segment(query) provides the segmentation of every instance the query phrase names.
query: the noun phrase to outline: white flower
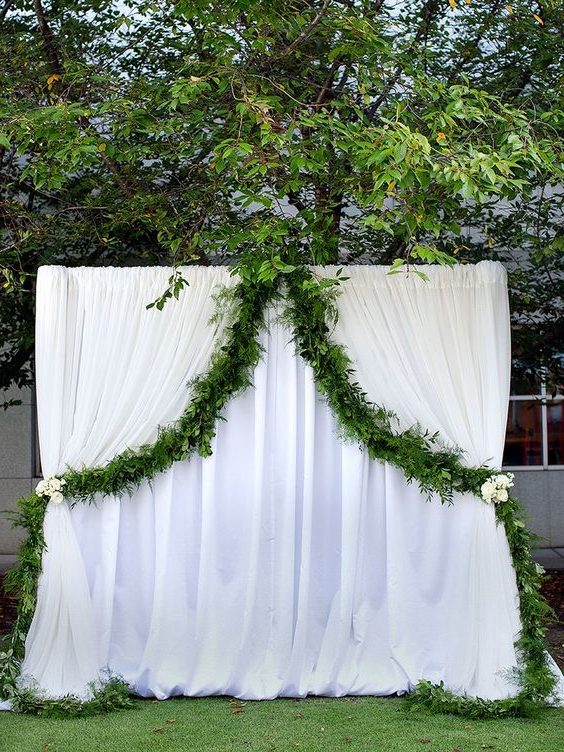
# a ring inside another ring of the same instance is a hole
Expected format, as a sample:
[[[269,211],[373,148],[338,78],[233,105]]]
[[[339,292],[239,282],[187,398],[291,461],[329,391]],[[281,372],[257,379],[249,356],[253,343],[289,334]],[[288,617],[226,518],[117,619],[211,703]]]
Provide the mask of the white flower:
[[[36,491],[37,495],[41,496],[45,495],[48,489],[48,486],[45,480],[43,480],[38,483],[36,487]]]
[[[495,496],[495,500],[500,502],[504,502],[508,500],[509,496],[508,492],[506,488],[499,488],[496,492]]]
[[[496,484],[500,487],[505,489],[509,488],[513,486],[513,474],[500,474],[495,478]]]
[[[490,479],[483,483],[481,487],[481,493],[484,500],[489,501],[493,498],[497,491],[495,483]]]
[[[49,486],[52,492],[56,491],[60,491],[62,487],[61,481],[57,478],[52,476],[49,480]]]
[[[508,489],[513,486],[513,481],[514,475],[511,473],[501,473],[493,475],[481,485],[481,494],[484,501],[497,503],[507,501],[509,497]]]
[[[51,500],[58,504],[62,502],[65,496],[61,492],[63,487],[66,483],[65,479],[60,479],[55,476],[51,475],[39,482],[36,487],[36,493],[40,496],[48,497]]]

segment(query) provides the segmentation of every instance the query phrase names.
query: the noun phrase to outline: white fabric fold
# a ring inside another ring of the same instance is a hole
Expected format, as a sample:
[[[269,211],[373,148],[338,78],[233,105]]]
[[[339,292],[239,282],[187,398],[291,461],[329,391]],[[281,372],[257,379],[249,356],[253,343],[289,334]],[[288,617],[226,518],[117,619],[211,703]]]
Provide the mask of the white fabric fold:
[[[81,554],[71,520],[71,513],[67,504],[56,505],[50,502],[46,511],[44,530],[47,547],[43,557],[37,608],[26,642],[26,654],[20,682],[33,685],[36,681],[40,689],[47,689],[51,696],[58,697],[71,694],[87,700],[91,693],[89,683],[97,679],[100,666],[97,648],[99,630]],[[43,677],[50,677],[46,687]]]
[[[220,328],[209,323],[215,311],[215,294],[224,286],[233,284],[234,278],[225,267],[192,267],[181,270],[189,284],[178,299],[169,300],[162,311],[145,307],[160,296],[167,286],[171,269],[149,267],[117,268],[69,268],[44,266],[38,272],[36,326],[36,363],[38,406],[38,425],[43,472],[47,474],[62,473],[67,467],[88,466],[105,463],[120,451],[154,441],[158,427],[168,424],[179,417],[189,398],[188,382],[207,368]]]
[[[102,465],[120,451],[154,441],[159,427],[178,419],[189,398],[189,381],[206,369],[221,327],[209,323],[215,311],[215,294],[234,280],[225,268],[203,269],[198,267],[182,270],[188,283],[183,295],[170,301],[162,311],[147,308],[165,289],[172,270],[164,268],[70,268],[47,266],[39,269],[37,288],[36,333],[36,369],[38,404],[38,427],[44,476],[63,473],[67,467]],[[48,504],[44,528],[46,546],[38,588],[37,608],[26,642],[26,653],[22,668],[22,682],[37,684],[48,695],[56,697],[73,694],[86,699],[106,666],[104,644],[110,640],[108,628],[98,622],[87,583],[83,555],[79,548],[67,503],[59,506]],[[113,574],[101,551],[94,552],[107,576],[106,586],[113,587]],[[112,503],[106,500],[100,513],[106,520]],[[111,536],[111,524],[104,531]]]
[[[336,301],[338,313],[334,336],[347,350],[353,360],[358,380],[369,399],[394,411],[398,417],[400,430],[418,424],[432,433],[437,432],[448,444],[463,448],[468,465],[488,464],[493,468],[500,468],[504,442],[510,379],[510,336],[506,273],[502,264],[485,261],[473,266],[460,265],[450,268],[431,266],[422,267],[429,280],[423,280],[412,271],[408,274],[388,275],[386,267],[351,266],[346,268],[347,281],[342,284]],[[334,276],[338,267],[317,267],[316,271],[323,276]]]
[[[452,690],[494,699],[516,694],[510,673],[517,661],[513,644],[520,627],[515,579],[504,531],[495,524],[494,508],[469,495],[458,495],[453,506],[425,502],[415,484],[408,485],[398,469],[368,459],[358,446],[341,443],[332,413],[316,392],[311,370],[294,353],[291,335],[272,315],[263,358],[255,370],[252,388],[229,403],[213,444],[213,456],[178,463],[128,497],[48,510],[45,526],[47,544],[36,615],[27,641],[24,670],[50,696],[84,692],[104,667],[122,676],[143,696],[227,694],[250,699],[308,695],[385,694],[409,691],[421,678],[443,682]],[[216,332],[206,324],[213,309],[212,291],[232,280],[225,269],[186,269],[190,287],[160,312],[143,308],[165,288],[169,272],[161,269],[64,269],[50,266],[40,271],[38,290],[38,401],[42,458],[46,473],[62,472],[66,465],[102,463],[122,448],[154,439],[156,426],[177,417],[186,401],[185,383],[207,365]],[[491,458],[492,467],[499,466],[507,405],[509,338],[505,273],[500,265],[488,263],[451,270],[424,268],[431,280],[388,276],[384,267],[350,267],[338,299],[339,319],[334,335],[347,346],[369,398],[396,411],[402,427],[418,422],[463,448],[471,465]]]

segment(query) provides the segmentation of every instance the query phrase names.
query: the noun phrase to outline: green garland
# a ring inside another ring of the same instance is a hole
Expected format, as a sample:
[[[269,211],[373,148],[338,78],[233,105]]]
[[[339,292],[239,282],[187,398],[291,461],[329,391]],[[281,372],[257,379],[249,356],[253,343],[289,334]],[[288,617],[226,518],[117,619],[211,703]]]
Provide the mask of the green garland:
[[[292,328],[298,352],[312,367],[318,391],[325,396],[339,423],[343,438],[357,441],[365,446],[371,458],[387,462],[402,469],[408,482],[416,479],[422,492],[428,496],[437,493],[442,502],[451,503],[453,492],[470,492],[481,497],[480,487],[493,473],[487,467],[469,468],[461,464],[461,453],[455,450],[443,449],[435,451],[438,437],[412,429],[396,434],[391,429],[389,413],[369,402],[359,386],[350,380],[354,371],[351,362],[343,348],[330,340],[329,323],[334,316],[331,297],[321,284],[313,284],[311,271],[301,266],[287,277],[289,299],[286,318]],[[518,502],[512,497],[506,502],[496,505],[496,520],[505,527],[519,592],[522,631],[516,646],[521,656],[522,668],[520,676],[521,690],[517,697],[492,701],[452,694],[439,685],[421,681],[410,696],[410,702],[415,706],[472,717],[505,716],[526,716],[548,700],[555,685],[555,678],[547,663],[544,623],[551,610],[540,592],[543,570],[534,563],[531,557],[531,534],[524,523]]]
[[[479,496],[481,486],[493,473],[488,467],[467,468],[461,461],[461,452],[441,446],[437,435],[413,429],[394,433],[392,413],[370,403],[358,384],[352,383],[353,365],[342,347],[331,340],[329,325],[335,314],[333,281],[317,281],[307,267],[286,265],[278,260],[268,266],[253,257],[238,266],[241,281],[229,293],[234,312],[226,327],[224,344],[215,352],[208,372],[193,382],[191,400],[179,421],[160,431],[156,443],[120,453],[104,466],[64,472],[64,494],[74,503],[92,500],[96,494],[115,495],[132,492],[141,483],[195,453],[209,457],[217,423],[228,400],[251,384],[252,372],[262,354],[258,339],[267,305],[277,296],[281,278],[285,277],[288,300],[284,317],[293,330],[297,352],[311,365],[319,392],[325,396],[338,421],[343,439],[356,441],[366,448],[369,456],[400,468],[409,482],[416,481],[425,497],[438,495],[442,503],[452,503],[454,492],[470,492]],[[521,660],[520,691],[517,697],[492,701],[452,694],[440,686],[422,680],[409,698],[413,706],[474,717],[528,715],[549,700],[556,681],[547,664],[544,621],[550,610],[539,591],[543,573],[531,559],[531,535],[524,524],[517,501],[512,498],[496,507],[497,522],[504,525],[517,578],[522,629],[517,646]],[[28,536],[21,549],[18,567],[10,572],[5,585],[20,598],[14,628],[6,640],[6,651],[0,655],[0,695],[13,698],[15,710],[63,716],[105,711],[126,706],[127,687],[114,679],[108,691],[98,691],[88,705],[70,697],[56,701],[39,699],[32,691],[18,689],[16,683],[25,639],[35,608],[37,585],[45,543],[42,531],[46,500],[35,493],[20,501],[16,523],[28,530]]]
[[[213,354],[208,372],[193,381],[191,398],[183,414],[178,421],[160,431],[155,444],[142,446],[135,451],[128,449],[119,454],[104,466],[69,470],[60,476],[65,481],[64,494],[74,503],[92,501],[97,493],[109,496],[132,492],[141,483],[168,469],[174,462],[183,460],[197,452],[203,457],[211,455],[211,445],[223,408],[231,398],[251,385],[253,370],[260,358],[261,352],[258,336],[263,326],[265,308],[277,295],[278,279],[259,284],[247,279],[225,293],[220,303],[231,304],[231,314],[227,314],[224,342]],[[43,522],[47,500],[35,493],[18,501],[19,512],[14,516],[14,523],[27,530],[28,535],[19,552],[17,567],[8,572],[4,584],[5,590],[19,598],[13,630],[3,640],[3,651],[0,655],[0,697],[11,699],[16,709],[36,713],[47,703],[31,690],[21,691],[17,686],[20,664],[23,657],[25,640],[35,609],[42,554],[44,549]],[[123,707],[121,693],[94,697],[90,707],[97,707],[102,700],[106,710],[110,709],[114,696],[116,709]],[[73,697],[60,700],[61,714],[65,705],[72,709],[67,715],[76,715],[75,707],[79,701]],[[54,701],[47,701],[48,706],[53,713]]]
[[[369,402],[358,383],[350,383],[354,372],[353,364],[342,347],[331,340],[329,324],[335,317],[332,290],[314,282],[312,274],[307,267],[300,267],[287,276],[287,283],[289,302],[286,309],[285,318],[293,332],[297,351],[312,368],[318,391],[325,396],[340,425],[342,438],[362,443],[371,458],[387,462],[403,470],[408,482],[416,480],[423,494],[430,500],[433,494],[438,494],[442,502],[451,503],[454,491],[469,491],[480,496],[480,487],[492,474],[491,467],[469,468],[461,464],[462,453],[456,450],[440,448],[438,436],[411,429],[398,434],[392,430],[393,413]]]
[[[89,700],[83,700],[72,695],[68,695],[62,698],[54,700],[45,698],[33,688],[18,689],[12,696],[12,709],[16,712],[37,715],[48,718],[73,718],[93,716],[125,709],[134,709],[136,705],[127,684],[123,680],[113,677],[99,686],[91,685],[92,693]]]

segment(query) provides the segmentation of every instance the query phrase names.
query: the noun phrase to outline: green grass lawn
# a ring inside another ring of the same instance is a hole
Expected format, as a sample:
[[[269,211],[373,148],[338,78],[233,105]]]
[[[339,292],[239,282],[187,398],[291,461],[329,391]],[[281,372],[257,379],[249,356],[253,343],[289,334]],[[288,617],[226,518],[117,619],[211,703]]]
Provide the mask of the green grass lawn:
[[[504,752],[564,752],[564,709],[544,710],[537,719],[469,721],[456,717],[429,715],[407,709],[402,699],[360,698],[285,700],[240,703],[227,698],[177,699],[162,702],[138,701],[136,709],[93,718],[70,720],[51,720],[0,712],[0,752],[149,752],[153,751],[260,752],[343,750],[354,752],[474,752],[485,750]]]

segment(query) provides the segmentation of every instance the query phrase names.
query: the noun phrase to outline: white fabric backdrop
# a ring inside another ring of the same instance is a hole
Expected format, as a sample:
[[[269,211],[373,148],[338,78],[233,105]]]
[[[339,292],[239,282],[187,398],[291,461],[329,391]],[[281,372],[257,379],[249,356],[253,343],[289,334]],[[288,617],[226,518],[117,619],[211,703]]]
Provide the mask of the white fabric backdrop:
[[[87,685],[105,665],[125,677],[142,696],[229,694],[251,699],[314,694],[385,694],[408,690],[421,678],[444,682],[452,690],[496,699],[516,692],[505,673],[516,663],[513,642],[519,628],[516,588],[505,535],[495,524],[493,509],[472,496],[458,496],[453,507],[425,503],[415,485],[407,485],[400,471],[370,460],[355,446],[341,445],[330,410],[316,394],[310,369],[293,354],[289,333],[272,319],[252,389],[231,402],[218,428],[213,457],[180,463],[129,498],[100,501],[97,506],[49,507],[45,525],[47,544],[37,612],[28,638],[24,671],[54,697],[70,692],[87,695]],[[186,269],[190,287],[161,312],[143,308],[164,289],[169,271],[160,269],[70,269],[43,267],[38,279],[38,404],[44,473],[61,472],[66,465],[105,461],[122,447],[154,438],[154,427],[180,415],[186,379],[205,369],[213,343],[213,330],[205,325],[213,308],[210,291],[231,279],[225,269]],[[397,411],[404,426],[417,420],[466,449],[471,464],[490,458],[493,467],[500,463],[508,391],[509,337],[505,273],[500,265],[484,262],[474,267],[426,268],[430,281],[387,275],[382,267],[352,267],[338,302],[340,317],[335,333],[357,361],[360,380],[371,398]]]
[[[187,382],[206,368],[215,342],[215,328],[207,324],[215,310],[214,295],[222,286],[234,283],[227,269],[190,268],[189,293],[171,301],[160,311],[145,308],[165,290],[171,270],[164,268],[68,268],[48,266],[39,269],[37,288],[36,329],[36,372],[39,435],[43,475],[63,473],[66,467],[90,466],[108,461],[121,450],[155,440],[158,426],[166,424],[180,416],[188,397]],[[83,555],[78,547],[69,506],[48,504],[45,522],[46,549],[38,595],[38,609],[28,637],[24,670],[52,695],[88,694],[87,684],[98,675],[99,630],[86,579]]]

